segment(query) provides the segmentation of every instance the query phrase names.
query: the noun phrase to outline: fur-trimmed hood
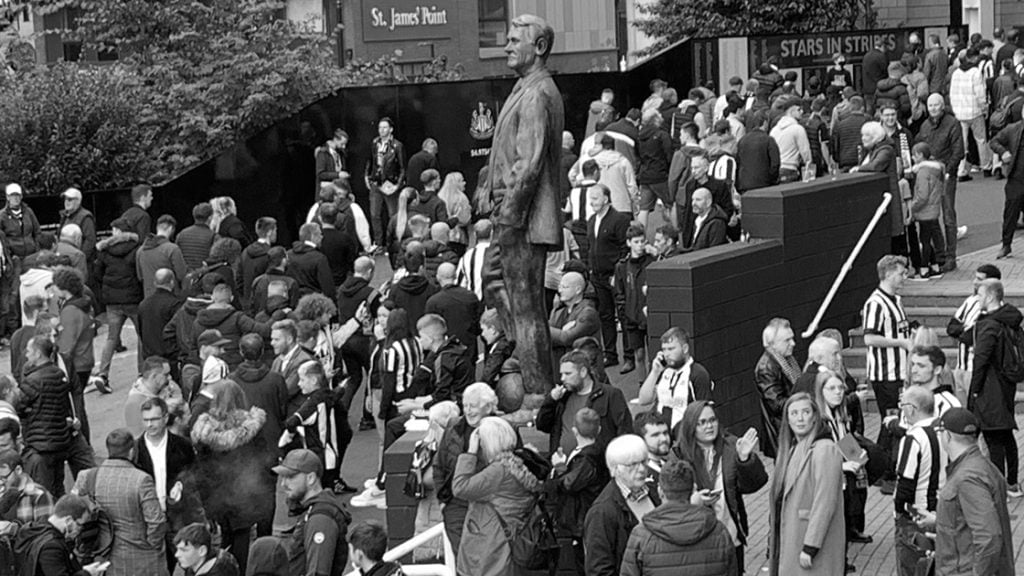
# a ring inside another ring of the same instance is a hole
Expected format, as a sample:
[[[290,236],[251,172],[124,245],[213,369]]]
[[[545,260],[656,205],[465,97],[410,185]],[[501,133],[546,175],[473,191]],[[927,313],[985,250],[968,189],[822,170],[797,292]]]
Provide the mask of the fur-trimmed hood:
[[[218,418],[208,412],[201,414],[192,428],[191,437],[193,443],[203,445],[215,452],[228,452],[244,446],[254,439],[260,432],[266,421],[266,414],[264,410],[257,407],[251,407],[248,411],[238,410],[222,418]]]

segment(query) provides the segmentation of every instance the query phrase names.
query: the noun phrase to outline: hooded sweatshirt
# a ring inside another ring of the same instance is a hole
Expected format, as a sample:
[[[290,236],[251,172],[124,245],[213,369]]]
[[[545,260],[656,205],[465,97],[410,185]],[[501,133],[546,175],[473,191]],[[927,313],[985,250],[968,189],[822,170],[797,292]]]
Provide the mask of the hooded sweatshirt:
[[[198,350],[195,343],[199,333],[195,332],[196,326],[195,321],[199,312],[207,308],[212,302],[207,294],[187,298],[183,305],[177,310],[165,328],[165,340],[174,340],[180,348],[179,359],[190,364],[199,365]]]
[[[931,221],[940,219],[941,203],[945,183],[944,176],[944,165],[940,162],[933,160],[927,160],[913,166],[912,170],[916,174],[911,211],[914,221]]]
[[[71,576],[89,576],[71,552],[71,546],[65,538],[64,534],[46,519],[33,522],[19,529],[14,544],[14,551],[21,570],[18,576],[34,576],[38,574],[67,574]]]
[[[351,276],[338,288],[337,297],[338,318],[343,322],[354,316],[357,309],[370,296],[374,289],[366,279],[356,276]],[[367,302],[371,316],[375,314],[376,308],[375,304],[379,299],[379,295],[371,302]]]
[[[778,144],[780,155],[780,169],[799,170],[801,164],[806,165],[812,162],[810,146],[805,129],[795,118],[787,115],[782,117],[771,131],[770,135]]]
[[[621,565],[621,575],[626,576],[653,576],[685,574],[690,570],[697,574],[733,575],[739,574],[734,544],[726,529],[717,519],[713,511],[707,507],[691,505],[687,502],[665,501],[662,505],[645,515],[642,521],[631,533]]]
[[[410,274],[398,281],[390,290],[389,297],[393,302],[396,308],[402,308],[406,310],[410,318],[419,318],[423,316],[427,300],[439,290],[438,286],[430,281],[424,276],[417,274]]]
[[[19,310],[21,310],[22,326],[26,326],[31,324],[30,320],[24,313],[24,302],[30,296],[34,295],[42,297],[45,301],[48,297],[48,288],[53,282],[53,270],[38,268],[32,268],[24,272],[20,277],[20,291],[19,295],[20,301]]]
[[[288,254],[288,262],[285,273],[297,280],[299,296],[314,293],[333,294],[335,288],[330,267],[326,257],[320,250],[304,242],[295,242],[292,249]]]
[[[107,238],[96,245],[97,254],[94,264],[95,278],[99,283],[102,302],[107,305],[126,305],[139,304],[143,298],[143,287],[136,274],[135,253],[140,244],[134,232]]]
[[[640,165],[636,179],[639,184],[664,184],[668,178],[669,165],[673,152],[671,140],[669,134],[659,126],[647,124],[640,129],[638,147]]]
[[[93,308],[91,300],[88,296],[83,295],[78,297],[74,297],[65,302],[61,309],[60,320],[62,327],[57,340],[58,349],[68,363],[71,370],[77,373],[91,371],[94,366],[93,341],[95,334],[92,315]]]
[[[156,271],[161,268],[171,269],[179,283],[185,276],[187,272],[187,267],[180,249],[166,237],[150,234],[145,240],[136,255],[136,275],[143,282],[144,294],[148,298],[155,290],[154,279]]]
[[[244,305],[248,306],[251,301],[253,289],[253,284],[258,277],[266,272],[269,266],[268,253],[271,247],[269,243],[264,242],[257,240],[244,249],[241,256],[242,295]]]
[[[965,61],[953,73],[950,80],[949,93],[950,106],[956,119],[963,122],[969,121],[986,113],[988,109],[988,102],[986,84],[978,67],[972,66]]]
[[[222,347],[223,353],[219,356],[232,370],[243,361],[239,349],[239,341],[242,336],[251,332],[257,333],[266,340],[270,338],[270,323],[258,323],[252,318],[232,307],[211,307],[198,311],[192,335],[197,338],[203,331],[210,329],[216,329],[220,331],[222,337],[231,341]]]
[[[604,149],[593,157],[600,169],[600,178],[598,182],[608,187],[611,193],[611,203],[616,210],[627,214],[632,213],[632,198],[636,197],[638,190],[637,180],[633,166],[625,156],[616,150]],[[667,179],[667,166],[666,168],[666,181]]]

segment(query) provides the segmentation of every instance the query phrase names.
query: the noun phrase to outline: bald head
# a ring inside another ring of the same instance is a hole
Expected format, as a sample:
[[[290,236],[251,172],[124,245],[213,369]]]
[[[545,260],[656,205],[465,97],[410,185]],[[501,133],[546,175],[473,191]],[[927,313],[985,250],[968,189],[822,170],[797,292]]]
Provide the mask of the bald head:
[[[834,371],[838,371],[839,367],[839,360],[841,351],[839,343],[829,337],[818,336],[810,345],[808,349],[808,359],[828,368]]]
[[[176,279],[173,271],[167,268],[160,268],[155,272],[154,279],[154,285],[158,287],[173,291],[174,286]]]
[[[574,138],[571,132],[567,131],[563,131],[562,136],[562,147],[566,149],[570,149],[574,148],[575,144]]]
[[[432,240],[446,245],[449,239],[450,228],[448,224],[444,222],[435,222],[430,227],[430,235]]]
[[[579,272],[566,272],[560,281],[558,290],[560,300],[564,303],[573,304],[581,299],[586,285],[584,277]]]
[[[361,278],[369,280],[373,278],[375,267],[375,263],[373,259],[366,256],[361,256],[354,261],[353,270],[353,274]]]
[[[927,107],[930,118],[939,118],[942,114],[945,108],[945,102],[943,96],[938,93],[932,93],[927,100]]]
[[[693,192],[692,203],[694,213],[701,216],[706,215],[711,209],[713,202],[710,190],[706,188],[698,188]]]
[[[441,287],[447,287],[455,284],[456,276],[456,267],[452,263],[444,262],[438,267],[436,275],[438,283]]]

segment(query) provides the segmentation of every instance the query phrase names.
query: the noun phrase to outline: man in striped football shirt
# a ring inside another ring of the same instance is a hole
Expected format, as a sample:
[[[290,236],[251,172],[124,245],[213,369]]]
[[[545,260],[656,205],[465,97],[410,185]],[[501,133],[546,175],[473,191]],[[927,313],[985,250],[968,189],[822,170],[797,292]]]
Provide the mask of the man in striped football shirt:
[[[1001,270],[993,264],[983,264],[976,269],[973,280],[973,294],[964,301],[947,324],[947,334],[959,340],[964,333],[972,329],[981,311],[980,301],[977,294],[979,285],[986,279],[1001,279]],[[969,372],[973,370],[973,347],[962,340],[959,344],[957,369]]]
[[[905,256],[885,255],[877,262],[879,285],[868,298],[863,309],[864,342],[867,347],[867,378],[873,388],[880,414],[887,415],[890,410],[898,410],[899,393],[907,377],[907,355],[912,346],[908,321],[899,295],[907,276],[907,262]],[[882,425],[877,442],[883,449],[890,451],[892,447],[889,429]]]

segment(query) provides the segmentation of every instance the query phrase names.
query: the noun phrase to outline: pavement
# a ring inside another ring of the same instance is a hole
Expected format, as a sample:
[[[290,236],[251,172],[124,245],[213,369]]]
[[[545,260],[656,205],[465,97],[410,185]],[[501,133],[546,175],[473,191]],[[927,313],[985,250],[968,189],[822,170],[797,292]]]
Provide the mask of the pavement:
[[[981,178],[979,174],[973,181],[959,184],[957,204],[959,223],[968,226],[968,234],[960,243],[959,253],[964,254],[990,248],[998,243],[1003,200],[1003,181]],[[129,321],[123,332],[123,340],[129,351],[114,355],[111,371],[112,394],[101,395],[93,390],[85,396],[93,435],[92,441],[99,459],[107,457],[102,441],[110,431],[124,425],[123,405],[132,382],[137,378],[135,355],[136,338],[134,328]],[[895,574],[895,560],[891,498],[883,495],[875,488],[870,488],[867,506],[867,533],[874,537],[874,544],[850,546],[850,559],[857,567],[858,573],[884,575]],[[361,487],[364,480],[375,476],[378,462],[379,438],[377,431],[356,431],[343,463],[342,476],[351,486]],[[746,574],[756,574],[767,570],[765,549],[767,544],[768,498],[766,488],[755,494],[746,496],[745,500],[751,524],[751,535],[746,554]],[[1024,575],[1024,498],[1009,501],[1017,572]],[[609,374],[613,382],[623,390],[628,398],[636,398],[639,386],[637,372],[624,376],[619,375],[618,368],[609,368]],[[372,508],[350,508],[355,521],[373,519],[386,523],[385,511]],[[1019,239],[1014,245],[1015,259],[1002,260],[1000,265],[1020,266],[1024,278],[1024,235],[1018,233]],[[879,420],[876,413],[866,414],[867,436],[874,438],[877,434]],[[378,285],[389,270],[386,258],[378,257]],[[0,351],[0,367],[10,367],[9,350]],[[98,359],[105,332],[100,332],[95,347]],[[358,425],[359,415],[354,407],[351,422]],[[1024,454],[1024,434],[1018,434],[1018,441]],[[1018,415],[1018,427],[1024,427],[1024,415]],[[358,406],[363,396],[359,394],[354,404]],[[771,472],[771,462],[765,464]]]

